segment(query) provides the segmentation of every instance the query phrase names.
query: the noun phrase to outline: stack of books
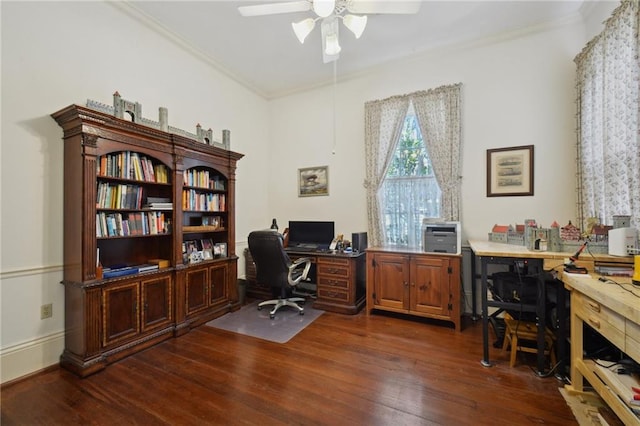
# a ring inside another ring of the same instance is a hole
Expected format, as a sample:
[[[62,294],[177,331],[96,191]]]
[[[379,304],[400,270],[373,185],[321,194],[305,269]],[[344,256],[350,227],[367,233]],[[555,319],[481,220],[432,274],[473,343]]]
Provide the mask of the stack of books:
[[[103,268],[103,278],[113,278],[117,277],[149,272],[158,270],[160,265],[153,263],[149,263],[145,264],[131,266],[117,265],[111,267],[107,267]]]
[[[170,210],[173,208],[173,204],[169,198],[161,197],[147,197],[147,201],[144,207],[148,208],[152,210]]]

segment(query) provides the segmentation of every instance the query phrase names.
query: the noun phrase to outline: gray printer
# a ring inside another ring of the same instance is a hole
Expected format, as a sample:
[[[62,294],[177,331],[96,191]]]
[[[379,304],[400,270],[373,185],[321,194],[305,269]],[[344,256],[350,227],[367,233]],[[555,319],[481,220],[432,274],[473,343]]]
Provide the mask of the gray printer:
[[[460,222],[449,221],[445,222],[434,221],[431,219],[424,219],[422,226],[422,245],[425,252],[447,253],[456,254],[461,254],[461,227]]]

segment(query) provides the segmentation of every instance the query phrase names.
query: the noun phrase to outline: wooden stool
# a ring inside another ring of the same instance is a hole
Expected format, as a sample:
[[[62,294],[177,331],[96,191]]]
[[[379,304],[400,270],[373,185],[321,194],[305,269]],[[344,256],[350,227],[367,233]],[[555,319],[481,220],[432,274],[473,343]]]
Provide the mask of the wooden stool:
[[[502,350],[505,351],[510,344],[511,355],[510,356],[510,366],[513,367],[516,361],[516,353],[519,351],[530,353],[537,353],[537,348],[535,344],[537,341],[537,325],[532,322],[515,320],[508,315],[504,317],[505,323],[505,335]],[[545,345],[544,354],[550,356],[551,364],[552,368],[556,363],[556,357],[553,349],[555,338],[554,334],[549,328],[545,328]],[[534,347],[522,346],[519,340],[529,341],[534,343]]]

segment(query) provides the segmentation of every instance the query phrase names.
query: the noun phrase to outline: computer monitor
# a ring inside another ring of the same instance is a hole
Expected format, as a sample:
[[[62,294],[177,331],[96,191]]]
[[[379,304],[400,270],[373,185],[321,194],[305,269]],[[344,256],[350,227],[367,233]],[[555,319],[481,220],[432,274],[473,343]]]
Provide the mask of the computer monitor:
[[[289,221],[289,226],[288,247],[307,247],[321,249],[327,249],[335,235],[335,226],[333,221]]]

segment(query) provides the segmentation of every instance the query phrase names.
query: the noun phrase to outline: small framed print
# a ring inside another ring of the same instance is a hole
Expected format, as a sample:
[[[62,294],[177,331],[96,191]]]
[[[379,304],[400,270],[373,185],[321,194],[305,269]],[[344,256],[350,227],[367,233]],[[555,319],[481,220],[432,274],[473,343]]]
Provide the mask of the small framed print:
[[[534,145],[520,146],[487,150],[487,197],[510,196],[534,196]]]
[[[298,169],[298,197],[321,196],[329,195],[328,186],[328,166],[318,166],[316,167],[302,168]]]
[[[203,259],[205,260],[209,260],[213,259],[213,251],[210,247],[210,249],[203,249]]]
[[[189,256],[194,252],[198,251],[198,246],[196,241],[194,240],[188,240],[190,241],[185,241],[186,250],[186,254]]]
[[[227,257],[227,243],[217,243],[216,246],[218,250],[220,257]]]
[[[202,249],[205,250],[212,250],[213,248],[213,244],[211,239],[202,239],[201,241]]]

